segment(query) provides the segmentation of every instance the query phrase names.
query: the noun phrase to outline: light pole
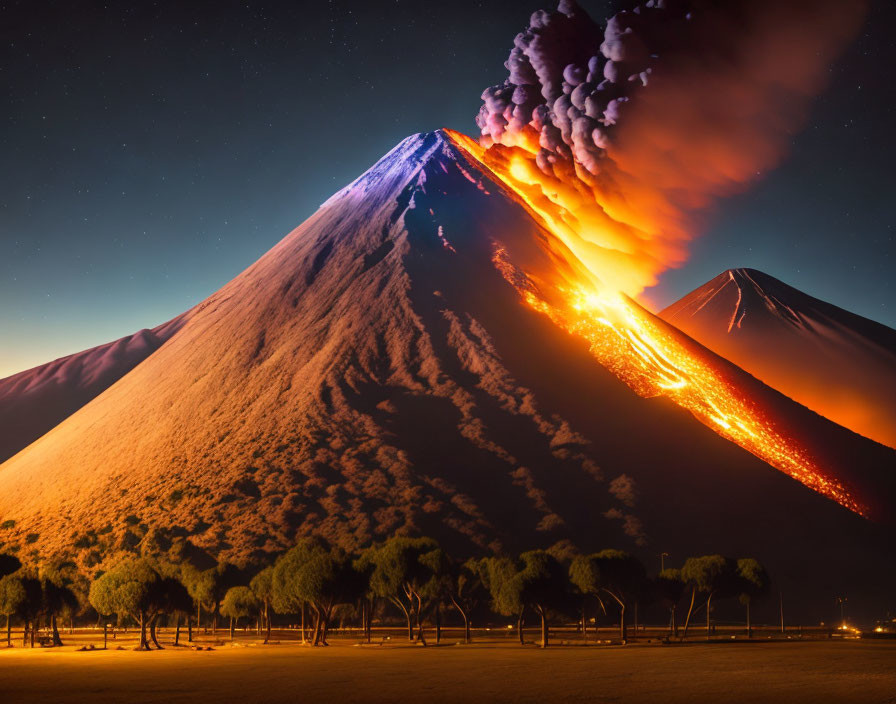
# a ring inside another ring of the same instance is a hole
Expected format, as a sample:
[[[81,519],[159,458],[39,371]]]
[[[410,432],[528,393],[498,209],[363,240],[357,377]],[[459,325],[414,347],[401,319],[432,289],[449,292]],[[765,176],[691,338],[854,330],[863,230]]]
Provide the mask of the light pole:
[[[844,608],[844,604],[849,600],[844,596],[840,596],[836,598],[840,608],[841,624],[841,628],[845,627]]]
[[[664,570],[664,561],[665,557],[670,557],[669,553],[665,552],[661,552],[660,554],[661,562],[661,574]]]

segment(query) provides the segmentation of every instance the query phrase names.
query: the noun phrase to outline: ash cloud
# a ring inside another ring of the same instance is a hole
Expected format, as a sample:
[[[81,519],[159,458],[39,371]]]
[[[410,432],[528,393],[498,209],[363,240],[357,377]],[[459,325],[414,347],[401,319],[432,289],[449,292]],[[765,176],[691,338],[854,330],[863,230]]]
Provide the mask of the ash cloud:
[[[506,65],[507,80],[482,92],[483,104],[476,119],[484,146],[520,147],[531,155],[537,168],[551,179],[566,181],[571,170],[593,191],[602,215],[619,225],[612,242],[588,243],[626,255],[639,269],[628,288],[630,294],[654,283],[657,273],[686,259],[686,244],[699,224],[696,215],[719,197],[740,190],[781,159],[795,130],[802,124],[810,100],[823,86],[829,65],[857,30],[866,9],[860,0],[650,0],[613,16],[601,29],[574,0],[562,0],[556,10],[535,11],[526,30],[517,35]]]

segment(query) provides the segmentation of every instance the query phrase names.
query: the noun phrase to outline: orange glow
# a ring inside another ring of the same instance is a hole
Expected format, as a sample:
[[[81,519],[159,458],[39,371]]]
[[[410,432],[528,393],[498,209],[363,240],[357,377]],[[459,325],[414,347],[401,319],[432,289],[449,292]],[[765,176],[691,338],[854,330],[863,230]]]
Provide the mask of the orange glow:
[[[659,269],[649,267],[651,257],[659,257],[665,250],[646,241],[632,243],[633,227],[609,215],[598,219],[600,197],[588,204],[583,196],[592,188],[570,171],[568,183],[546,175],[536,167],[530,152],[521,147],[493,146],[487,149],[462,134],[448,132],[457,146],[499,180],[541,220],[553,237],[547,244],[553,259],[564,264],[552,272],[521,271],[503,247],[497,247],[492,261],[530,307],[549,317],[558,326],[586,341],[593,357],[642,397],[666,396],[715,431],[805,485],[865,517],[867,511],[838,480],[818,467],[809,453],[777,429],[773,419],[743,393],[710,355],[702,353],[688,338],[644,309],[632,299]]]

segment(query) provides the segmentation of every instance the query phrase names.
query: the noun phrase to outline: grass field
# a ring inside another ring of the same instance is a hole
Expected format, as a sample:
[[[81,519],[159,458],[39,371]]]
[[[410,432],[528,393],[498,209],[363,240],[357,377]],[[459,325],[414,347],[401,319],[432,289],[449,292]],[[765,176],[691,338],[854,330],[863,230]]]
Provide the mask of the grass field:
[[[77,652],[78,644],[97,641],[96,635],[75,635],[66,647],[42,649],[0,648],[0,700],[5,704],[87,702],[99,704],[109,702],[395,702],[696,702],[857,702],[896,703],[896,641],[722,642],[667,646],[652,642],[622,646],[558,647],[544,650],[516,645],[506,639],[482,640],[471,645],[411,646],[396,637],[384,645],[358,646],[353,638],[333,638],[331,647],[314,649],[292,642],[263,646],[246,634],[233,645],[218,643],[211,652],[172,647],[148,653],[123,650]],[[109,646],[124,644],[120,638]]]

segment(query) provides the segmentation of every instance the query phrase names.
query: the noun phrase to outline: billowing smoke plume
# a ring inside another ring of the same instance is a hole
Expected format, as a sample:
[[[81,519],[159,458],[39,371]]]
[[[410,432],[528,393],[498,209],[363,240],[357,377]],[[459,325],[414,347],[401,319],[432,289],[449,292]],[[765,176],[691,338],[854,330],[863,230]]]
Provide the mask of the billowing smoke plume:
[[[694,218],[716,198],[738,190],[777,163],[804,118],[810,99],[823,85],[830,63],[857,29],[864,12],[861,0],[652,0],[611,17],[603,32],[574,0],[561,0],[557,10],[534,12],[528,28],[517,36],[506,64],[510,76],[502,84],[485,90],[477,124],[493,158],[504,162],[522,182],[537,186],[558,207],[569,230],[567,244],[603,282],[634,295],[655,282],[658,273],[685,260],[685,244],[699,224]]]

